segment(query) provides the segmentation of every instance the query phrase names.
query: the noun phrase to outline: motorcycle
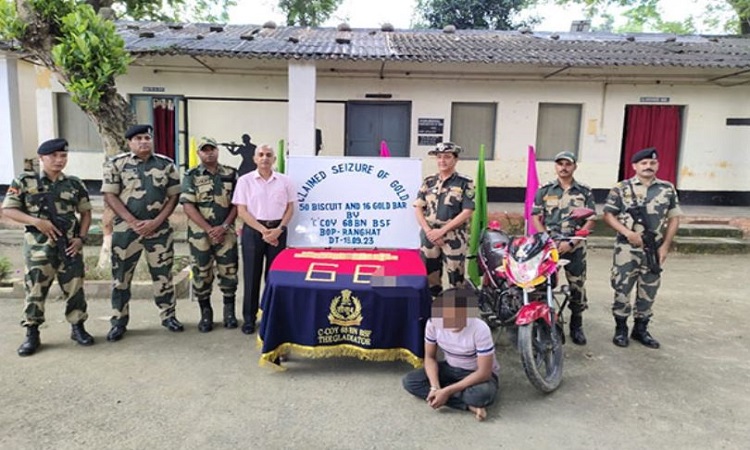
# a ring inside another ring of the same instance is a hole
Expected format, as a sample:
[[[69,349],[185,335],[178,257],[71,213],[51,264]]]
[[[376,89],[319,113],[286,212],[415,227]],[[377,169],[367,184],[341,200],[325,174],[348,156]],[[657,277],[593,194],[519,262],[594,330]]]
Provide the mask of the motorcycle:
[[[557,288],[558,272],[567,262],[558,254],[557,243],[564,239],[572,243],[586,239],[588,232],[581,228],[586,219],[596,213],[592,209],[580,208],[573,211],[569,218],[575,231],[570,237],[557,234],[554,238],[545,232],[513,238],[500,229],[499,222],[490,223],[481,236],[477,258],[482,275],[481,286],[477,287],[468,282],[477,294],[480,316],[493,330],[501,327],[508,330],[511,339],[516,341],[525,373],[533,386],[547,394],[557,389],[562,381],[563,367],[564,320],[563,310],[569,299],[570,293],[567,285]]]

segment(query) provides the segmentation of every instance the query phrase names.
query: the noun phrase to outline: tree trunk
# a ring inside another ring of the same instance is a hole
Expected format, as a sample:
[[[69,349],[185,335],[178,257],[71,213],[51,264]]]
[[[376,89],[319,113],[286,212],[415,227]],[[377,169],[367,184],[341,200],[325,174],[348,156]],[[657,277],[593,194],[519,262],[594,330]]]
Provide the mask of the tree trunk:
[[[125,100],[114,88],[110,88],[102,97],[98,111],[86,113],[97,128],[102,140],[106,157],[110,157],[127,150],[127,141],[124,136],[125,132],[130,125],[134,123],[134,118],[129,105]],[[111,268],[111,246],[113,227],[114,213],[105,202],[102,217],[102,245],[97,266],[101,269]]]

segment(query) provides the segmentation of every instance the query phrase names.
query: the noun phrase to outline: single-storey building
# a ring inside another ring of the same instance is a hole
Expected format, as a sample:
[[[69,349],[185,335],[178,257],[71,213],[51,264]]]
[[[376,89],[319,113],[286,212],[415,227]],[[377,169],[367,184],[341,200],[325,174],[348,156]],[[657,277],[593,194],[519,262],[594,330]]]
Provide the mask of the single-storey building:
[[[594,188],[599,200],[619,178],[630,175],[629,155],[641,148],[655,145],[661,154],[660,177],[675,182],[684,203],[750,206],[750,38],[730,36],[677,36],[662,34],[563,33],[475,30],[394,30],[385,24],[381,29],[313,28],[243,25],[169,24],[153,22],[117,22],[118,29],[135,59],[127,74],[118,79],[118,90],[129,99],[139,121],[154,124],[160,151],[173,157],[181,167],[187,166],[188,138],[210,136],[227,145],[221,160],[238,167],[242,157],[229,153],[250,145],[285,140],[290,154],[316,155],[376,156],[384,139],[393,157],[422,158],[425,175],[436,168],[426,154],[439,141],[454,141],[464,148],[458,171],[474,176],[480,145],[485,145],[487,182],[491,201],[519,201],[523,195],[528,145],[536,148],[540,179],[554,177],[553,155],[567,149],[579,158],[578,178]],[[7,51],[0,54],[0,155],[8,164],[0,166],[0,184],[6,186],[25,158],[31,158],[39,141],[61,135],[71,142],[70,171],[95,185],[101,178],[102,149],[95,131],[51,74]]]

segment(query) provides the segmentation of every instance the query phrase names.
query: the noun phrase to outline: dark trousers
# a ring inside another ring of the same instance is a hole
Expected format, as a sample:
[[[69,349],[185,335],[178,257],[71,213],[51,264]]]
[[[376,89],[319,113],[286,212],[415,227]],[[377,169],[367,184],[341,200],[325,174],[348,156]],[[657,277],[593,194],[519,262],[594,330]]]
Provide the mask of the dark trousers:
[[[498,378],[493,374],[487,381],[471,386],[460,392],[455,394],[448,399],[446,406],[456,409],[468,410],[468,406],[485,407],[493,403],[496,397],[498,389]],[[403,387],[411,394],[425,400],[430,391],[430,382],[423,368],[408,373],[402,380]],[[453,367],[443,361],[438,363],[438,375],[441,388],[462,380],[474,372],[467,370]]]
[[[260,284],[262,274],[266,280],[271,264],[275,258],[286,246],[286,232],[282,233],[277,246],[273,246],[263,241],[261,233],[244,224],[242,231],[242,235],[243,281],[244,291],[242,315],[245,323],[255,323],[259,306]]]

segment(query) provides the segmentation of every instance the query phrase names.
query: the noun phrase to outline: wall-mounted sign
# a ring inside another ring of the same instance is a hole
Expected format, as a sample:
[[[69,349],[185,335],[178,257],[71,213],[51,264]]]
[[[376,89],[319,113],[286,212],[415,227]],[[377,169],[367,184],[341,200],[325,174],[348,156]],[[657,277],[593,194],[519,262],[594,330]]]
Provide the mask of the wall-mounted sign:
[[[418,135],[418,146],[434,146],[443,141],[443,137],[439,135]]]
[[[727,118],[726,121],[726,125],[729,126],[750,126],[750,118]]]
[[[669,103],[670,101],[670,97],[640,97],[640,102],[643,103]]]
[[[418,120],[418,134],[435,134],[442,135],[444,132],[444,119],[420,118]]]
[[[143,86],[142,91],[145,92],[164,92],[166,91],[166,87],[152,86]]]

